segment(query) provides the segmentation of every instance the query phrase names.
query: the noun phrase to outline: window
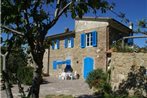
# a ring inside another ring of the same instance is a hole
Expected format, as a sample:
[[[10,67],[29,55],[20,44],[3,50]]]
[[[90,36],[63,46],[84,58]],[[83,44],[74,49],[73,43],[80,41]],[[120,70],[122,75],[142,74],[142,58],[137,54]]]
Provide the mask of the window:
[[[67,41],[67,48],[71,48],[71,40],[69,38]]]
[[[57,42],[55,40],[54,45],[54,49],[57,49]]]
[[[81,48],[89,47],[90,46],[96,47],[97,45],[97,32],[95,31],[87,33],[82,33],[81,36]]]
[[[92,37],[92,33],[87,33],[86,36],[86,46],[89,47],[87,46],[92,46],[92,40],[93,42]]]
[[[74,38],[72,37],[68,38],[66,38],[65,41],[65,48],[73,48],[74,46]]]
[[[52,62],[53,71],[54,70],[56,70],[64,68],[64,69],[69,70],[70,67],[71,69],[71,60],[69,59],[64,61],[60,60],[56,60]],[[66,66],[67,68],[61,66],[64,64],[66,64]]]
[[[54,40],[56,41],[52,41],[52,49],[54,50],[55,49],[59,49],[59,40]]]

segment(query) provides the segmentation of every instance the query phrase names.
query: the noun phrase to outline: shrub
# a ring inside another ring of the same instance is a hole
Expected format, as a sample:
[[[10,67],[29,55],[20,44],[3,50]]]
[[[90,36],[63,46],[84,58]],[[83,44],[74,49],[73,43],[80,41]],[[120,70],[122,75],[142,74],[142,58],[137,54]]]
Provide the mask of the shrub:
[[[111,87],[109,83],[107,83],[107,74],[102,71],[104,70],[100,69],[97,69],[89,73],[88,77],[87,77],[86,81],[91,89],[92,88],[93,88],[99,92],[97,93],[102,92],[107,92],[107,93],[111,92]]]
[[[20,67],[17,71],[17,77],[22,83],[27,85],[31,85],[33,76],[33,68],[31,67],[26,66],[28,67]]]

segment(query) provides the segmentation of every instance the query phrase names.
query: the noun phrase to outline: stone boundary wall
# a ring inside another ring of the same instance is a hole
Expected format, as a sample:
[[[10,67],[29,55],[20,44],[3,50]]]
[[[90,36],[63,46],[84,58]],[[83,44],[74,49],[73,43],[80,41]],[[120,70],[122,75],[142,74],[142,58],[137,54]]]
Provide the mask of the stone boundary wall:
[[[141,66],[145,66],[147,69],[147,53],[117,53],[113,52],[111,55],[111,60],[110,64],[111,68],[111,84],[114,90],[114,87],[118,88],[116,87],[118,87],[120,82],[122,82],[123,79],[124,81],[127,77],[128,72],[129,72],[132,65],[136,65],[137,67]]]

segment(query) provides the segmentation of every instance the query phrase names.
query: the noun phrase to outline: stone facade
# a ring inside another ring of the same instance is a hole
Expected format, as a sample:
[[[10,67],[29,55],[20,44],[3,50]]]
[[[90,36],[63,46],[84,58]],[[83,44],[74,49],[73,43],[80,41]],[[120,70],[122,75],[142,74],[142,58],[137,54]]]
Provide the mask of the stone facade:
[[[48,38],[51,43],[52,40],[59,39],[60,41],[60,45],[59,49],[57,49],[53,50],[52,47],[49,47],[46,51],[44,55],[44,73],[46,73],[52,76],[58,77],[59,75],[64,69],[66,65],[67,64],[62,64],[62,68],[55,70],[53,70],[53,61],[55,60],[59,60],[64,61],[68,59],[72,60],[71,61],[71,66],[73,70],[73,71],[77,71],[77,72],[80,76],[81,79],[83,79],[84,60],[85,57],[89,57],[93,58],[94,62],[94,68],[92,69],[101,68],[104,70],[106,70],[107,60],[107,56],[106,51],[108,51],[110,47],[111,35],[110,32],[113,31],[113,33],[117,35],[118,32],[122,33],[122,30],[119,29],[122,28],[124,29],[124,35],[120,37],[127,36],[128,36],[131,30],[118,22],[112,19],[108,18],[100,18],[95,20],[94,18],[83,18],[82,20],[80,19],[76,19],[75,22],[75,33],[70,35],[71,34],[64,34],[69,36],[60,36],[60,34],[58,35],[51,36]],[[89,47],[81,48],[81,34],[84,33],[92,32],[95,31],[97,32],[97,47]],[[74,47],[72,48],[65,48],[64,46],[65,38],[70,36],[71,38],[71,36],[74,37]],[[114,31],[117,30],[117,32]]]
[[[135,65],[137,67],[141,66],[145,66],[146,69],[147,67],[147,53],[117,53],[113,52],[111,57],[111,61],[110,65],[112,69],[111,72],[111,83],[113,88],[116,87],[116,89],[121,81],[122,83],[123,78],[124,80],[126,79],[132,65]]]

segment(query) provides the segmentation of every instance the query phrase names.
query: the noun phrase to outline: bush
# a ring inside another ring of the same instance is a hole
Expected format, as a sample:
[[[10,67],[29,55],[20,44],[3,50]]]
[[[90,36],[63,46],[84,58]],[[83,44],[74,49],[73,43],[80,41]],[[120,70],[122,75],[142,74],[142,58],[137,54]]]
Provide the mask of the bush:
[[[20,67],[17,71],[17,77],[23,84],[30,85],[32,84],[33,72],[33,68],[31,67],[26,66],[28,67]]]
[[[100,69],[97,69],[89,73],[88,77],[87,77],[86,81],[91,89],[92,88],[93,88],[97,91],[93,94],[96,96],[98,97],[96,98],[144,98],[139,96],[134,95],[136,96],[128,96],[128,92],[125,91],[127,90],[124,90],[112,91],[111,85],[108,83],[107,82],[107,74],[102,71],[104,70]]]
[[[102,71],[104,70],[100,69],[97,69],[89,73],[88,77],[87,77],[86,81],[91,89],[92,88],[93,88],[99,92],[97,93],[102,92],[107,92],[107,93],[111,92],[111,87],[109,83],[107,83],[107,74]]]

